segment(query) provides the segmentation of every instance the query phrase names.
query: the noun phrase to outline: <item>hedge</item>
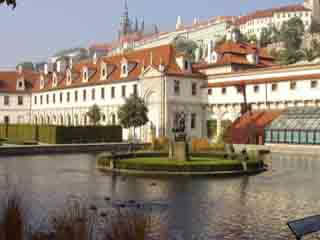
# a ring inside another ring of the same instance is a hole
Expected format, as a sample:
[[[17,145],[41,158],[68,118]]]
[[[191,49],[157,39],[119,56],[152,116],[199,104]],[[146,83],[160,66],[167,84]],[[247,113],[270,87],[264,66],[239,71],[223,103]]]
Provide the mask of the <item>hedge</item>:
[[[119,126],[95,126],[73,127],[56,126],[48,125],[42,125],[38,126],[34,125],[0,125],[0,138],[8,138],[8,141],[13,142],[26,142],[35,141],[43,143],[56,144],[86,143],[107,142],[122,142],[122,128]]]
[[[239,171],[243,169],[242,163],[235,161],[231,161],[227,164],[211,164],[185,165],[175,165],[167,164],[169,165],[161,164],[144,164],[131,162],[121,161],[115,161],[116,168],[121,169],[131,170],[152,171],[156,171],[179,172],[208,172],[231,171]],[[263,162],[248,162],[248,169],[250,170],[259,169],[263,166]]]

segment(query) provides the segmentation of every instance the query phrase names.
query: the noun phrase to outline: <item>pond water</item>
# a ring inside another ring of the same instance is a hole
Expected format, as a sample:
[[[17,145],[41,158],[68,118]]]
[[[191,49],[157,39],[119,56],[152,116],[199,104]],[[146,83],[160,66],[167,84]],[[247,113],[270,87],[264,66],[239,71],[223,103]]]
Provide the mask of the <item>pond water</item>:
[[[112,201],[123,200],[135,200],[151,206],[162,206],[153,208],[152,213],[157,217],[159,232],[168,233],[170,239],[269,239],[294,239],[286,225],[287,221],[320,213],[320,193],[319,189],[320,177],[320,159],[314,156],[271,154],[267,160],[271,170],[262,174],[248,177],[232,177],[224,178],[202,177],[149,177],[113,176],[96,170],[95,155],[78,154],[72,155],[31,156],[15,157],[0,157],[0,196],[4,196],[8,189],[14,188],[21,193],[28,208],[28,213],[36,226],[45,224],[48,213],[64,207],[67,200],[76,197],[85,199],[101,208],[106,206],[105,197],[110,197]]]

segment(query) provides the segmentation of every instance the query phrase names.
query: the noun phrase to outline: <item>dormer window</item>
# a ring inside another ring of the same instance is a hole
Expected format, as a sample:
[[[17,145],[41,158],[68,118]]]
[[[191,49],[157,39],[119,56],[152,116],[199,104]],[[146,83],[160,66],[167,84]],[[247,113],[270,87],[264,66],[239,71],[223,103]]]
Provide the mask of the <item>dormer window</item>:
[[[88,70],[85,66],[83,69],[83,82],[88,82]]]
[[[185,60],[184,63],[184,70],[187,71],[189,70],[189,61]]]
[[[22,79],[18,79],[16,89],[19,90],[24,90],[25,86],[24,85],[24,80]]]
[[[69,69],[67,72],[67,85],[71,85],[72,81],[71,71]]]
[[[106,80],[107,78],[107,65],[105,63],[101,63],[101,80]]]
[[[122,79],[123,77],[127,77],[128,75],[128,63],[126,59],[123,59],[121,65],[121,75]]]
[[[57,87],[57,78],[56,73],[53,73],[52,78],[52,85],[53,89],[55,87]]]
[[[40,89],[43,89],[44,87],[44,78],[42,74],[40,77]]]

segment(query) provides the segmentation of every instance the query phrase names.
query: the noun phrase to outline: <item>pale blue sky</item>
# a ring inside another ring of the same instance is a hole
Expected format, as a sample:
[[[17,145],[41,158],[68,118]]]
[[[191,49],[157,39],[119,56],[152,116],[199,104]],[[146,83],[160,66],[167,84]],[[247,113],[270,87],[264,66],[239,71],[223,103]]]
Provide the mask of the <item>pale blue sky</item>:
[[[9,8],[5,6],[0,6],[0,21],[1,25],[0,42],[0,68],[8,68],[13,67],[19,62],[26,60],[36,61],[45,59],[59,50],[66,48],[81,46],[86,46],[91,43],[96,42],[107,42],[115,38],[119,23],[119,19],[123,11],[123,0],[17,0],[18,4],[17,8],[13,11]],[[201,0],[194,1],[186,0],[128,0],[129,10],[130,17],[137,17],[145,19],[146,24],[151,24],[156,23],[160,26],[160,30],[164,30],[173,29],[175,25],[177,16],[181,15],[184,22],[191,23],[193,18],[196,17],[203,19],[219,15],[235,15],[244,14],[253,10],[273,7],[298,2],[294,0]]]

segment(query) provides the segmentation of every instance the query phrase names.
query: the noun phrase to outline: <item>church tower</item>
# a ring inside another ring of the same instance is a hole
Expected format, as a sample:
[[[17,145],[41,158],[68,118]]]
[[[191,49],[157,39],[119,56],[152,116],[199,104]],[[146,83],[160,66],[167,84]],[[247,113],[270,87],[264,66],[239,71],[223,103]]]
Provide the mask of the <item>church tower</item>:
[[[124,36],[129,35],[127,34],[131,33],[131,23],[129,18],[129,14],[127,0],[125,0],[124,12],[122,16],[121,15],[120,24],[119,35],[119,39]]]

